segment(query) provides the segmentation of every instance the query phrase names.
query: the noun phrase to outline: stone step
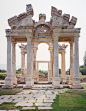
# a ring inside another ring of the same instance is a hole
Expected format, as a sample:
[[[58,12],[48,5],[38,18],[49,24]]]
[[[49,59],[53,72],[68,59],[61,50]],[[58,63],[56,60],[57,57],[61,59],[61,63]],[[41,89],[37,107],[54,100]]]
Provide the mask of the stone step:
[[[46,107],[46,106],[50,107],[52,104],[53,103],[35,103],[35,106]]]
[[[38,109],[52,109],[52,107],[38,107]]]
[[[23,107],[22,109],[24,110],[31,109],[35,109],[37,107]]]

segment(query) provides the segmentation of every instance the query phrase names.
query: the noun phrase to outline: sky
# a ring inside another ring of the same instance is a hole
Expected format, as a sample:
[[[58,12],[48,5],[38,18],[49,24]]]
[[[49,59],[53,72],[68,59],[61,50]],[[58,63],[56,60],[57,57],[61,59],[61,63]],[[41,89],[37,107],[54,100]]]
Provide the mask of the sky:
[[[86,27],[86,0],[0,0],[0,64],[6,64],[7,62],[7,40],[5,36],[6,36],[5,31],[5,29],[9,29],[8,21],[7,20],[12,17],[21,13],[26,12],[26,5],[28,4],[32,4],[33,10],[34,10],[34,14],[33,19],[36,21],[38,21],[39,17],[39,14],[42,13],[46,14],[46,21],[49,21],[51,16],[51,6],[53,6],[60,10],[62,10],[62,14],[67,13],[65,14],[70,14],[70,19],[73,15],[74,16],[78,18],[77,23],[75,27],[77,28],[81,28],[81,31],[79,41],[79,65],[83,65],[83,60],[84,54],[86,50],[86,31],[85,33]],[[49,47],[45,44],[39,44],[38,50],[37,53],[37,60],[50,60],[49,54],[50,55],[48,48]],[[18,46],[20,44],[17,44],[16,49],[16,66],[21,66],[21,52]],[[66,71],[70,66],[70,47],[68,43],[68,46],[66,50],[66,58],[65,56],[66,62]],[[39,69],[42,69],[47,70],[48,65],[46,64],[43,65],[39,64]],[[61,57],[59,54],[59,67],[61,67]],[[25,56],[26,58],[24,59],[27,60],[27,57]],[[24,62],[28,63],[26,61]]]

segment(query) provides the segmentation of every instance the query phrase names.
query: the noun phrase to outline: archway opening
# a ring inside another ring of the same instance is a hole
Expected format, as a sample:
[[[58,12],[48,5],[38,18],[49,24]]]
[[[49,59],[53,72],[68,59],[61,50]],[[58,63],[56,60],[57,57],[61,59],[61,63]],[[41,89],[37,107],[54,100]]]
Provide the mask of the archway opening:
[[[49,70],[48,72],[49,68],[48,70],[49,65],[48,67],[48,62],[50,62],[50,53],[48,49],[49,48],[48,44],[44,43],[40,43],[38,46],[37,56],[36,57],[36,61],[39,61],[38,66],[39,82],[42,81],[47,81],[48,83],[48,75],[49,73],[48,74]]]
[[[43,82],[44,81],[48,82],[48,63],[39,63],[39,82]]]

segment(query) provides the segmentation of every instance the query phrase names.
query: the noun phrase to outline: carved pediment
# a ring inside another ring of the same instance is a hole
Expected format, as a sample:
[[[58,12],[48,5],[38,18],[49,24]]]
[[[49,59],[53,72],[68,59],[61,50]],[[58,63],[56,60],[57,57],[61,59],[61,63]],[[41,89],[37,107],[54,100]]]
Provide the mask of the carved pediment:
[[[51,9],[51,17],[52,15],[51,21],[52,27],[58,26],[62,26],[62,28],[70,28],[68,29],[74,28],[75,24],[76,26],[77,18],[73,16],[72,17],[70,21],[69,18],[70,20],[70,15],[68,14],[63,14],[62,16],[62,11],[57,9],[58,8],[56,8],[52,6]]]
[[[33,17],[33,9],[31,4],[26,5],[26,12],[22,13],[17,16],[15,16],[9,19],[8,19],[8,24],[9,24],[9,26],[11,26],[11,29],[17,29],[20,28],[21,26],[33,26],[34,21],[33,20],[32,18]],[[26,13],[26,12],[28,12]],[[23,28],[24,28],[24,27]]]

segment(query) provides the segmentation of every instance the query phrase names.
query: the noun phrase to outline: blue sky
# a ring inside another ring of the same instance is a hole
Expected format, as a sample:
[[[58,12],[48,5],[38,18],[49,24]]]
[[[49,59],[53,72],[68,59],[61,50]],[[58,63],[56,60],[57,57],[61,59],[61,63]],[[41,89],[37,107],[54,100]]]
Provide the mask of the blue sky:
[[[6,64],[7,60],[7,41],[5,35],[5,29],[7,29],[9,28],[7,20],[8,19],[12,17],[21,13],[26,12],[26,4],[32,4],[34,10],[34,14],[33,19],[36,21],[38,21],[39,17],[38,15],[41,13],[47,14],[46,15],[46,21],[49,21],[51,16],[51,6],[53,6],[57,8],[58,9],[62,10],[62,13],[70,14],[70,19],[73,15],[74,16],[78,18],[77,23],[75,27],[80,28],[81,28],[80,38],[79,41],[79,64],[82,65],[83,63],[83,59],[84,53],[86,50],[86,19],[86,0],[0,0],[0,64]],[[45,53],[42,49],[44,49],[43,48],[44,46],[47,50],[47,46],[45,46],[42,44],[40,44],[40,45],[39,51],[37,55],[37,60],[42,60],[40,59],[46,60],[50,59],[49,58],[49,51],[46,51],[46,55],[47,56],[43,56],[45,57],[39,58],[42,56],[39,54]],[[17,50],[16,48],[17,56],[16,61],[17,61],[16,65],[19,66],[21,65],[20,50],[17,44]],[[70,68],[69,67],[70,62],[69,59],[69,46],[66,51],[66,69]],[[62,64],[59,64],[59,68],[61,65]],[[41,66],[39,67],[43,67],[45,66]],[[42,48],[41,50],[40,48]],[[60,55],[59,58],[60,59]],[[60,60],[58,61],[60,62]]]

